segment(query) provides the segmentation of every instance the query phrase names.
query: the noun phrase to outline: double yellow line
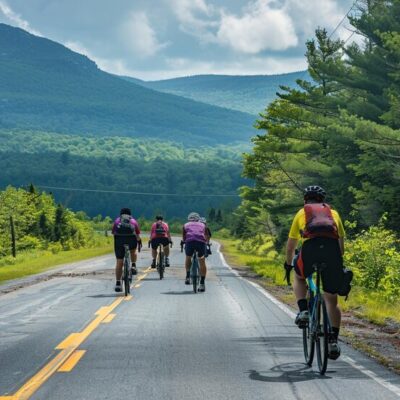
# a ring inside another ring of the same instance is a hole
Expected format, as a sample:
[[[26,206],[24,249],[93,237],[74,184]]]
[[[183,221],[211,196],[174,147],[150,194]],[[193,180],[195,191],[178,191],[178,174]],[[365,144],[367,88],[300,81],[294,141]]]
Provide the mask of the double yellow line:
[[[88,338],[101,323],[110,323],[116,315],[111,312],[124,301],[128,301],[132,299],[132,295],[125,297],[120,297],[114,301],[111,305],[102,307],[95,313],[96,318],[92,321],[80,332],[71,334],[59,344],[57,345],[56,350],[61,350],[58,354],[21,387],[14,395],[8,396],[0,396],[0,400],[24,400],[28,399],[56,372],[70,372],[84,355],[86,350],[77,350],[80,345]],[[151,270],[151,268],[147,268],[142,275],[137,278],[134,287],[140,287],[139,282],[145,278]]]

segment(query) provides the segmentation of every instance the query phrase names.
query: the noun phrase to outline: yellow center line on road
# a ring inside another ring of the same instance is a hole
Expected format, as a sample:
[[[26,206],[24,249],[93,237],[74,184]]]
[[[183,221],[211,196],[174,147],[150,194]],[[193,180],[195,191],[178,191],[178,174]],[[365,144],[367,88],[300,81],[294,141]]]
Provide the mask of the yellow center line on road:
[[[0,396],[0,400],[28,400],[56,371],[66,372],[70,372],[84,355],[86,351],[77,349],[93,332],[101,323],[110,323],[115,316],[112,312],[119,305],[124,301],[133,299],[131,295],[126,297],[120,297],[108,306],[101,307],[95,314],[96,318],[92,321],[80,332],[71,334],[54,348],[61,351],[31,378],[13,395]],[[140,281],[144,279],[152,268],[150,267],[135,281]]]
[[[58,370],[58,372],[70,372],[75,366],[83,356],[86,352],[86,350],[75,350],[72,354],[61,366]]]

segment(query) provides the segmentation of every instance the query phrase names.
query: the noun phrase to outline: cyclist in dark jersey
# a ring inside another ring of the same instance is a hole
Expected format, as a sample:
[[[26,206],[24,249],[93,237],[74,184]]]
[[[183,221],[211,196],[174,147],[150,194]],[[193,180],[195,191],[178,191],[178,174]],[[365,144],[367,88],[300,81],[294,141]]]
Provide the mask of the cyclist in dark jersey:
[[[141,241],[140,234],[140,229],[138,223],[132,216],[130,208],[122,208],[120,212],[120,216],[115,219],[112,229],[112,233],[114,236],[114,248],[116,259],[116,267],[115,271],[116,279],[115,292],[121,292],[122,290],[121,280],[122,274],[123,261],[125,253],[124,245],[128,244],[131,253],[132,269],[133,276],[137,273],[136,266],[137,255],[136,250],[138,245]]]

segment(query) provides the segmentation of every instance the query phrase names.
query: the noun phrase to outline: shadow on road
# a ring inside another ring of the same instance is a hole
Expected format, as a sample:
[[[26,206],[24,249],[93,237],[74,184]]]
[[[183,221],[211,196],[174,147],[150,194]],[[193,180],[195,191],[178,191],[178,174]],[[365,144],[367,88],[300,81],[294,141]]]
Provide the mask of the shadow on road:
[[[109,293],[111,294],[102,294],[87,296],[85,297],[96,298],[115,298],[119,297],[123,295],[122,293],[113,293],[115,294]]]
[[[314,380],[321,380],[332,379],[331,377],[324,375],[320,375],[318,371],[313,370],[305,364],[301,363],[288,363],[275,366],[268,371],[258,372],[260,371],[252,370],[246,371],[249,375],[249,379],[253,380],[271,383],[278,383],[289,382],[293,383]]]
[[[163,292],[160,294],[167,295],[186,295],[193,294],[195,293],[191,290],[192,291],[175,291]]]

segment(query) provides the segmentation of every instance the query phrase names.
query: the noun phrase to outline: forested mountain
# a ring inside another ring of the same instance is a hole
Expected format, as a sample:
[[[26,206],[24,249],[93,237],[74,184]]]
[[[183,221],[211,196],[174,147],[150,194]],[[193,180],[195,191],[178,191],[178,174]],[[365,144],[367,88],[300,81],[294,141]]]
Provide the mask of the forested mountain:
[[[91,137],[33,132],[0,131],[0,187],[10,185],[27,187],[31,182],[40,189],[44,186],[60,187],[73,190],[51,189],[43,189],[54,193],[58,201],[75,210],[83,210],[91,216],[99,215],[115,215],[121,206],[130,206],[137,216],[153,217],[155,212],[162,212],[168,217],[184,217],[193,209],[204,214],[209,207],[220,207],[224,204],[234,206],[238,204],[237,188],[246,182],[241,176],[241,152],[251,147],[242,145],[232,146],[222,145],[210,147],[204,146],[189,147],[166,141],[162,142],[155,139],[135,139],[124,137]],[[227,197],[219,196],[213,197],[213,194],[233,194]],[[154,193],[153,197],[142,193]],[[123,193],[121,192],[136,192],[142,194]],[[87,189],[101,192],[86,192]]]
[[[124,77],[123,78],[140,85],[163,92],[177,95],[203,102],[256,115],[265,110],[266,106],[271,102],[276,99],[276,92],[279,91],[280,86],[294,86],[297,80],[309,75],[305,71],[276,75],[233,76],[223,75],[202,75],[155,81],[143,81],[134,78]]]
[[[21,29],[0,24],[0,128],[7,129],[17,128],[77,134],[114,135],[136,137],[155,137],[189,143],[201,141],[203,143],[225,143],[247,139],[254,134],[252,128],[254,116],[197,102],[173,95],[157,92],[123,80],[98,69],[95,63],[86,57],[76,53],[57,43],[44,38],[36,37]]]

